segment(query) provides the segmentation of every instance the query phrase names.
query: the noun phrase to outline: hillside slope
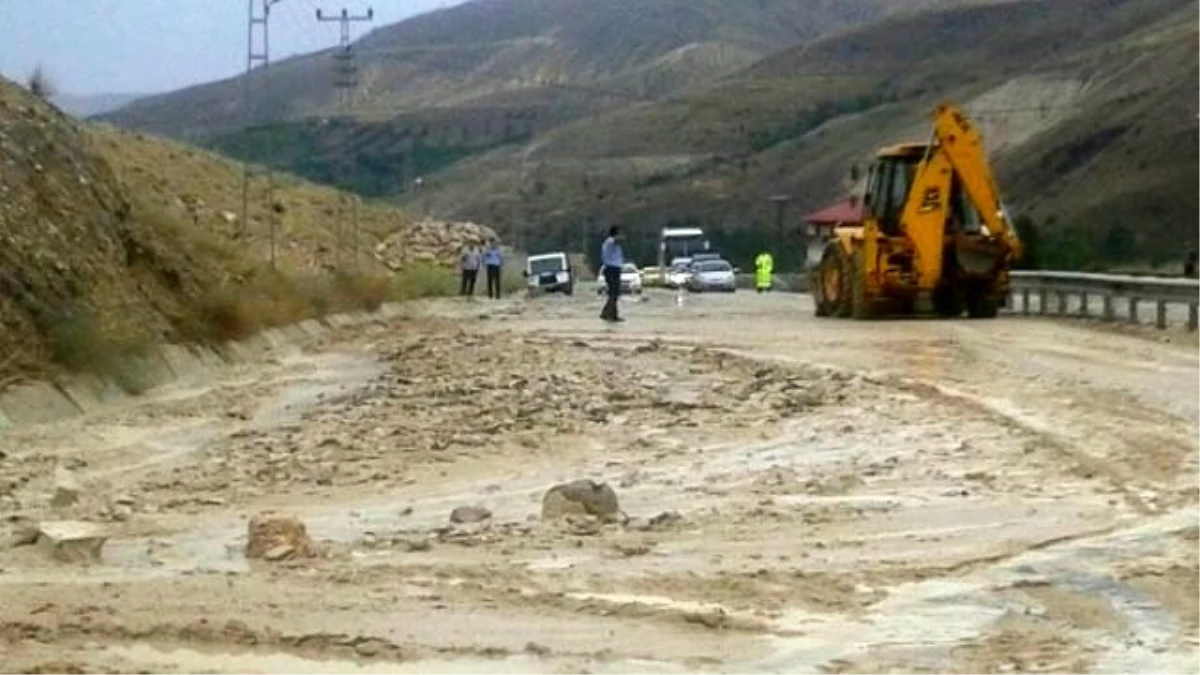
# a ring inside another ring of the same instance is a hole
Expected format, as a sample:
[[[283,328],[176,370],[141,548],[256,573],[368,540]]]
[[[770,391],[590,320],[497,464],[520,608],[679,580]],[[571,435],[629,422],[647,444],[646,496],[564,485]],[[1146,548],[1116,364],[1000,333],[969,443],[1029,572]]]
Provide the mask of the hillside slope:
[[[452,261],[460,241],[490,235],[486,229],[468,226],[444,227],[412,222],[395,208],[369,203],[360,207],[359,266],[353,266],[352,240],[346,235],[341,270],[358,269],[357,275],[336,278],[326,273],[334,262],[337,217],[343,194],[286,176],[277,176],[276,196],[278,271],[268,269],[269,238],[261,178],[255,182],[249,228],[240,228],[241,170],[235,163],[187,146],[80,123],[11,82],[0,78],[0,255],[0,389],[10,373],[41,369],[52,364],[82,369],[104,368],[106,360],[153,342],[202,340],[237,336],[244,330],[305,317],[358,299],[345,284],[389,277],[389,271],[415,260]]]
[[[892,17],[781,53],[716,83],[657,103],[631,106],[576,122],[538,137],[523,148],[503,148],[433,176],[433,207],[441,213],[490,217],[507,231],[512,221],[540,223],[548,241],[559,241],[589,219],[617,221],[647,231],[671,221],[699,222],[717,231],[756,230],[762,245],[777,245],[770,194],[790,193],[799,212],[818,209],[845,193],[847,168],[866,162],[877,145],[926,137],[930,110],[943,98],[962,103],[981,123],[1009,202],[1018,211],[1075,231],[1080,249],[1058,263],[1079,266],[1098,253],[1113,227],[1131,230],[1136,255],[1157,259],[1177,254],[1177,242],[1195,237],[1197,38],[1194,4],[1181,0],[1018,0]]]
[[[203,288],[219,283],[238,258],[232,250],[204,247],[180,224],[142,202],[128,190],[110,164],[91,149],[86,133],[67,117],[6,80],[0,79],[0,153],[6,166],[0,177],[0,350],[5,369],[67,359],[100,331],[123,344],[135,333],[157,337],[174,335],[189,310],[189,299],[201,296]]]
[[[571,100],[588,112],[639,99],[653,99],[743,67],[776,50],[872,19],[895,7],[912,5],[920,0],[639,0],[479,0],[420,16],[370,32],[356,44],[360,73],[358,89],[352,93],[355,116],[386,117],[421,108],[528,108]],[[336,102],[330,51],[285,60],[272,65],[269,93],[252,111],[243,108],[241,77],[143,99],[101,118],[126,128],[193,140],[234,131],[248,124],[334,113]]]

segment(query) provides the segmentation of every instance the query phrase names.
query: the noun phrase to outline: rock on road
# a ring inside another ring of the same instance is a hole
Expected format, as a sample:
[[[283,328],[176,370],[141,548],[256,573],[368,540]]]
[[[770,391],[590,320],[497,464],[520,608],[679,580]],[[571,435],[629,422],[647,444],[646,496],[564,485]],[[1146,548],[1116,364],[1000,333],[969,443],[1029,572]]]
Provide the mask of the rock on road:
[[[16,429],[0,440],[0,527],[70,519],[92,522],[107,536],[101,560],[84,565],[53,560],[35,545],[0,548],[0,669],[98,671],[589,672],[1195,672],[1197,668],[1197,476],[1200,362],[1192,335],[1120,334],[1087,325],[1019,318],[861,322],[813,319],[809,299],[785,294],[676,297],[654,292],[625,306],[626,324],[603,326],[594,297],[424,302],[395,322],[350,330],[323,344],[152,393],[137,404],[58,424]],[[312,555],[246,560],[247,522],[268,511],[298,520],[314,541]],[[547,489],[589,479],[614,489],[622,517],[540,518]],[[81,486],[73,504],[51,506],[56,469],[68,469]]]

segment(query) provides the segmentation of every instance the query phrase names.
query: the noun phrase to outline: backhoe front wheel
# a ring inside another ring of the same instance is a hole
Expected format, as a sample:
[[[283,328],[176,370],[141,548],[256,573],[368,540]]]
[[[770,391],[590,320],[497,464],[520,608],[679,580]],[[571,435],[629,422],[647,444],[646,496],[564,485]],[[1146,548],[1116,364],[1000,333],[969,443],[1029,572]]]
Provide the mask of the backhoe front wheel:
[[[875,314],[874,307],[867,293],[867,282],[864,257],[860,249],[854,253],[849,269],[849,274],[851,281],[850,306],[850,315],[857,320],[872,319]]]
[[[817,317],[845,316],[849,314],[848,282],[846,264],[838,242],[834,241],[829,243],[826,247],[816,274],[814,289],[814,302]]]

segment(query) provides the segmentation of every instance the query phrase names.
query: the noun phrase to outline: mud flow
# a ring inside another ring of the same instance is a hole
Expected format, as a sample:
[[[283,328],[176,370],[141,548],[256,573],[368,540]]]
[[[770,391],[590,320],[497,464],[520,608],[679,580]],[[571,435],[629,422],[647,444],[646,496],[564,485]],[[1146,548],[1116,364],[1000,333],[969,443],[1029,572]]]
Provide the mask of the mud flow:
[[[816,321],[806,300],[793,296],[688,297],[652,293],[623,309],[629,321],[614,328],[599,324],[595,297],[417,304],[394,321],[345,330],[323,343],[152,392],[135,402],[59,423],[8,428],[0,436],[0,668],[7,672],[465,672],[1195,672],[1197,668],[1197,505],[1198,361],[1195,348],[1040,320],[883,322]]]

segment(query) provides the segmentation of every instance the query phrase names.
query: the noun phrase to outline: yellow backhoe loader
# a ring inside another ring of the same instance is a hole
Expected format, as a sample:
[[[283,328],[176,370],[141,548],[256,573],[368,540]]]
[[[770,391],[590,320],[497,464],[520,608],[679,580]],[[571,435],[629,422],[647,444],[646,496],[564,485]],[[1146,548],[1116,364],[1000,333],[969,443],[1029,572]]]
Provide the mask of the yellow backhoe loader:
[[[836,228],[825,247],[813,286],[817,315],[867,319],[889,314],[933,313],[947,317],[995,317],[1009,294],[1009,271],[1020,254],[1020,242],[1001,201],[978,130],[956,106],[944,103],[936,108],[931,142],[903,144],[880,149],[868,172],[862,200],[864,220],[857,226]]]

